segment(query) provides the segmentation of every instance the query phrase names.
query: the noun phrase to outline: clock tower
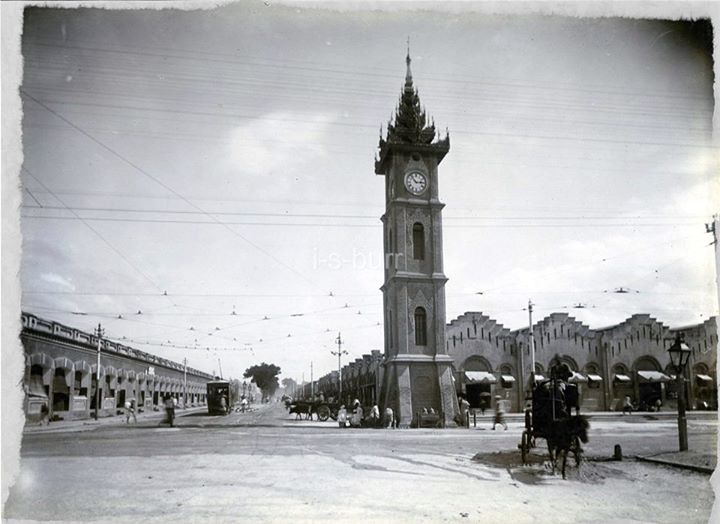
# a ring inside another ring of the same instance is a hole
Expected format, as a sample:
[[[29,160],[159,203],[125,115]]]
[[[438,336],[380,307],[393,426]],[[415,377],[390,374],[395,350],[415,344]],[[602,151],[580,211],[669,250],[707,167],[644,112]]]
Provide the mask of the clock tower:
[[[375,173],[385,176],[385,212],[382,217],[384,240],[384,283],[382,287],[384,306],[384,373],[380,401],[383,406],[392,408],[401,426],[417,424],[417,414],[431,408],[442,415],[445,424],[451,424],[458,408],[452,374],[452,357],[446,354],[445,325],[446,320],[444,287],[447,280],[443,272],[442,239],[442,210],[444,206],[439,200],[438,166],[449,150],[449,134],[442,138],[436,136],[434,123],[428,123],[413,83],[408,50],[405,84],[393,119],[389,122],[386,139],[380,138],[379,153],[375,163]]]

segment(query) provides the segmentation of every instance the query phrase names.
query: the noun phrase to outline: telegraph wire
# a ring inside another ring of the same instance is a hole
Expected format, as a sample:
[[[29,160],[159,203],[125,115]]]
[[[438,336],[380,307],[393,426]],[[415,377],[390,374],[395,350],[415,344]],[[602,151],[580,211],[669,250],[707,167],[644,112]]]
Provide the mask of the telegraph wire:
[[[573,136],[508,133],[454,129],[453,134],[473,136],[483,136],[505,138],[525,138],[543,140],[551,140],[588,143],[615,144],[622,145],[632,144],[644,146],[668,146],[684,148],[711,149],[715,147],[711,144],[706,145],[702,144],[674,142],[656,142]],[[212,116],[218,116],[218,113],[151,107],[134,106],[115,104],[101,104],[89,102],[67,102],[59,100],[47,100],[47,103],[59,105],[76,105],[92,107],[103,107],[119,109],[126,111],[130,109],[148,112],[173,113]],[[239,113],[226,113],[226,117],[247,120],[256,120],[285,122],[298,123],[317,123],[312,121],[289,117],[285,118],[271,117]],[[324,125],[356,128],[377,129],[377,125],[346,122],[328,121]],[[26,96],[30,96],[21,88],[20,91]],[[92,136],[83,131],[86,136]],[[99,144],[103,143],[93,138]],[[40,104],[36,98],[32,99]]]
[[[397,80],[397,68],[376,68],[359,71],[357,69],[347,70],[328,68],[326,62],[319,62],[292,60],[275,60],[263,57],[171,48],[156,46],[143,46],[140,51],[132,51],[88,46],[96,43],[92,42],[70,45],[64,43],[41,41],[37,40],[29,43],[33,46],[57,49],[68,49],[106,53],[111,53],[160,58],[164,61],[169,58],[199,62],[203,64],[210,62],[217,62],[230,65],[273,68],[283,70],[291,69],[307,71],[314,77],[318,73],[344,74],[360,78],[371,76]],[[423,72],[423,78],[430,82],[438,81],[469,85],[488,85],[505,89],[509,87],[543,89],[555,91],[561,90],[614,95],[618,94],[642,97],[682,99],[703,99],[702,95],[689,95],[685,92],[677,92],[667,91],[653,94],[646,91],[631,91],[618,87],[614,90],[608,90],[609,85],[604,89],[589,89],[585,87],[569,86],[565,87],[556,83],[543,87],[508,81],[500,82],[491,82],[484,78],[481,82],[466,76],[461,79],[448,79]],[[264,61],[268,63],[240,62],[237,58]],[[226,57],[234,60],[211,60],[206,57]],[[163,51],[158,53],[147,52],[148,47]],[[186,56],[190,53],[205,55],[201,57]],[[296,64],[314,64],[322,67],[311,67]],[[125,48],[134,48],[125,44]],[[185,57],[178,53],[186,53]],[[272,60],[279,64],[271,64]]]
[[[92,226],[83,218],[65,205],[64,201],[56,195],[40,180],[23,165],[21,169],[39,183],[45,190],[66,207],[69,212],[73,214],[75,218],[85,225],[91,231],[107,246],[149,283],[154,287],[162,292],[162,288],[157,283],[138,267],[102,235],[97,229]]]
[[[561,215],[549,216],[527,215],[513,216],[491,215],[443,215],[443,221],[448,220],[594,220],[620,220],[635,219],[639,220],[652,219],[705,219],[705,215],[626,215],[622,216],[602,215],[584,215],[566,216]],[[38,206],[22,205],[21,207],[28,209],[65,210],[101,212],[137,213],[183,215],[205,215],[205,212],[185,210],[149,209],[110,207],[64,206]],[[307,218],[336,218],[367,219],[378,220],[376,215],[339,214],[331,213],[248,212],[243,211],[207,211],[215,216],[233,216]]]
[[[39,201],[33,194],[30,190],[30,189],[24,186],[23,188],[37,204],[40,208],[44,207]],[[70,209],[57,206],[55,207],[58,209]],[[53,195],[56,199],[58,197],[54,195]]]
[[[154,224],[179,224],[224,226],[237,225],[250,226],[291,227],[332,227],[355,228],[368,228],[381,229],[383,224],[324,223],[271,222],[211,221],[159,219],[146,219],[101,217],[87,217],[83,218],[54,215],[45,216],[22,214],[21,217],[27,219],[50,220],[75,220],[105,222],[118,222]],[[574,228],[583,227],[591,228],[626,227],[665,227],[669,226],[682,227],[694,227],[700,223],[663,222],[643,223],[624,222],[622,223],[574,224],[537,224],[533,223],[519,224],[446,224],[442,227],[453,228],[546,228],[570,227]]]
[[[20,93],[29,98],[55,116],[68,124],[68,125],[117,158],[171,193],[175,195],[192,207],[202,212],[217,224],[222,225],[225,229],[274,261],[314,287],[319,287],[315,283],[299,271],[286,264],[282,261],[263,248],[211,215],[205,212],[197,205],[148,172],[84,130],[45,104],[26,92],[23,88],[20,88]]]
[[[99,93],[88,89],[59,87],[53,90],[28,83],[29,88],[57,94],[88,94],[118,97],[150,102],[157,100],[151,96],[127,93],[129,89],[137,87],[138,81],[129,78],[147,79],[148,86],[162,88],[164,100],[199,105],[204,103],[184,94],[187,90],[194,90],[196,85],[201,84],[204,92],[220,97],[225,96],[231,99],[262,87],[264,92],[275,92],[273,98],[291,101],[323,101],[327,104],[342,103],[348,94],[367,99],[364,105],[379,109],[381,104],[387,101],[387,91],[369,89],[349,89],[346,84],[340,83],[330,88],[324,82],[321,97],[309,84],[260,78],[256,80],[244,74],[240,80],[223,79],[223,84],[217,84],[217,79],[208,77],[195,80],[184,80],[173,87],[169,86],[168,76],[178,76],[177,72],[166,76],[160,84],[148,71],[148,76],[139,76],[135,68],[114,68],[107,73],[94,72],[89,69],[83,69],[83,74],[95,76],[112,83],[109,87],[116,90]],[[529,96],[510,96],[504,91],[498,94],[493,93],[463,94],[464,99],[476,102],[518,106],[552,110],[562,109],[587,110],[587,105],[580,102],[558,101],[554,99],[544,100]],[[592,116],[600,113],[656,117],[653,111],[646,110],[647,104],[619,104],[613,100],[608,105],[596,102],[592,109]],[[422,91],[442,112],[457,115],[462,114],[452,103],[458,98],[446,89],[437,93],[426,89]],[[683,107],[672,105],[656,107],[670,115],[692,121],[703,116],[709,116],[710,108]],[[38,79],[49,75],[52,65],[42,66],[34,76]],[[67,72],[67,68],[54,67],[58,73]],[[176,91],[173,97],[168,89]],[[234,107],[238,106],[237,102],[233,102]]]
[[[616,120],[585,120],[554,118],[547,116],[543,113],[535,115],[527,114],[513,115],[513,121],[542,122],[557,124],[571,124],[575,126],[581,125],[595,127],[618,127],[624,129],[632,128],[637,129],[650,129],[656,131],[684,131],[705,136],[712,131],[712,124],[709,118],[703,126],[674,126],[666,124],[631,122],[620,122]],[[201,124],[216,127],[232,127],[235,122],[222,122],[217,119],[229,118],[222,113],[212,113],[213,120],[181,119],[173,117],[156,117],[152,119],[176,123]],[[51,89],[37,86],[32,86],[33,91],[44,91],[55,95],[65,93],[69,95],[79,95],[110,96],[107,92],[100,93],[92,90],[61,88],[55,88]],[[494,108],[477,112],[478,118],[503,117],[508,114],[504,111],[499,111]],[[439,108],[443,115],[468,116],[473,116],[472,112],[460,111],[450,106]],[[106,113],[114,118],[135,120],[142,119],[148,119],[148,116],[114,113]],[[153,102],[157,99],[147,97],[130,95],[125,92],[112,97],[113,101],[119,97],[132,98]],[[80,109],[70,109],[73,113],[97,115],[98,111],[84,111]],[[237,105],[233,106],[249,109],[255,108],[251,105]],[[74,105],[74,100],[66,100],[62,102],[67,105]],[[293,100],[298,96],[281,96],[281,98],[289,98]],[[318,101],[328,102],[327,97],[318,98]],[[372,99],[380,111],[380,102]],[[307,97],[306,101],[315,101],[315,97]],[[185,105],[185,100],[175,100]],[[108,110],[115,108],[107,105]],[[693,122],[698,117],[692,116]],[[343,100],[338,97],[338,103]],[[532,106],[538,108],[537,103]],[[240,91],[239,95],[245,94]]]

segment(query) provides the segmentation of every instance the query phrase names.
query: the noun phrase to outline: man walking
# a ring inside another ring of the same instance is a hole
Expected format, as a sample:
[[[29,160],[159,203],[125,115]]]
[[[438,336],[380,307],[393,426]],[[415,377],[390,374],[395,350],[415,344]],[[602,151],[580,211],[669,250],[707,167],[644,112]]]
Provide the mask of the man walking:
[[[137,424],[137,420],[135,410],[135,398],[130,400],[126,401],[124,406],[125,410],[126,420],[126,424],[129,424],[130,417],[134,418],[132,423]]]
[[[623,405],[622,410],[622,414],[625,415],[625,413],[632,414],[633,408],[630,396],[625,396]]]
[[[494,431],[497,424],[501,424],[504,428],[504,430],[507,430],[507,424],[505,420],[505,413],[502,400],[500,396],[496,396],[496,408],[493,426],[492,429]]]

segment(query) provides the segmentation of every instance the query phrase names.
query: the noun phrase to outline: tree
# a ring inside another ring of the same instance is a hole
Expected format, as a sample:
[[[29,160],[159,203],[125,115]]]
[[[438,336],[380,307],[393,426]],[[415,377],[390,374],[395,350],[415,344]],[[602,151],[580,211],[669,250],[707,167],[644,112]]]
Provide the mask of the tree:
[[[231,379],[230,382],[230,404],[232,405],[239,402],[240,398],[242,395],[242,391],[241,382],[237,379]]]
[[[254,382],[261,391],[263,395],[263,399],[267,398],[275,392],[279,386],[278,377],[281,371],[281,368],[273,364],[268,364],[263,362],[259,365],[255,365],[247,368],[244,374],[244,378],[251,378],[251,381]]]
[[[283,387],[285,388],[285,394],[294,396],[297,388],[297,384],[296,381],[291,378],[284,378],[281,382]]]

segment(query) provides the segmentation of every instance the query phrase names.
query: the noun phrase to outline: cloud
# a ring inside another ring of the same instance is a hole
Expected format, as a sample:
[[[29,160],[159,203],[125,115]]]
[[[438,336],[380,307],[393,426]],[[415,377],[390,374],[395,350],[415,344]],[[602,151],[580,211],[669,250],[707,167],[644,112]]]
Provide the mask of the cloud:
[[[76,291],[76,286],[66,279],[61,276],[54,273],[44,273],[40,275],[40,279],[44,281],[49,283],[58,285],[70,291]]]
[[[331,118],[325,115],[308,116],[307,114],[291,112],[273,112],[230,131],[228,159],[232,169],[256,175],[269,174],[287,166],[296,166],[326,155],[324,145]]]

